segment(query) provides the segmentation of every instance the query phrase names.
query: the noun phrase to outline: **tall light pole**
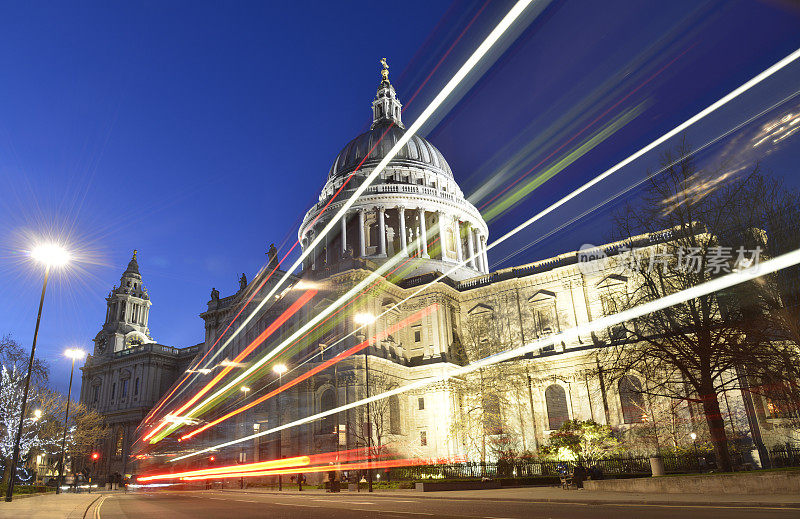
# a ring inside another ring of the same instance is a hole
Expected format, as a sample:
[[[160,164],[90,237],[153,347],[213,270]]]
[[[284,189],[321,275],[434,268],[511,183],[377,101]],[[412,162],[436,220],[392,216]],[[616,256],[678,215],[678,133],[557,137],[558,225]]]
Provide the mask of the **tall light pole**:
[[[71,368],[66,405],[64,429],[62,440],[58,484],[56,488],[56,494],[61,493],[61,488],[64,483],[65,446],[66,439],[68,428],[68,423],[72,384],[74,371],[75,361],[83,359],[87,352],[77,348],[65,350],[65,356],[71,358]]]
[[[15,480],[17,463],[20,452],[20,444],[29,389],[31,374],[33,367],[36,346],[45,294],[51,268],[65,265],[69,260],[69,253],[61,247],[55,244],[44,244],[36,247],[31,253],[32,258],[45,266],[44,276],[37,317],[28,368],[26,375],[21,406],[20,418],[14,445],[10,468],[10,479],[7,488],[5,500],[8,502],[12,501],[13,491]]]
[[[279,389],[282,385],[282,374],[289,370],[285,364],[277,364],[273,367],[273,371],[279,376]],[[278,427],[281,426],[282,397],[280,392],[278,398],[278,406],[277,419]],[[278,459],[281,459],[282,435],[282,431],[278,431],[277,455]],[[282,491],[282,477],[281,474],[278,475],[279,491]]]
[[[370,391],[369,386],[369,363],[368,359],[369,348],[367,348],[364,355],[365,361],[365,398],[367,398],[366,408],[367,424],[366,430],[367,442],[367,470],[368,492],[373,492],[372,470],[370,467],[372,434],[369,398]],[[359,325],[365,328],[370,324],[374,323],[376,319],[374,315],[370,313],[359,313],[354,316],[354,322]],[[366,336],[365,332],[362,336]]]

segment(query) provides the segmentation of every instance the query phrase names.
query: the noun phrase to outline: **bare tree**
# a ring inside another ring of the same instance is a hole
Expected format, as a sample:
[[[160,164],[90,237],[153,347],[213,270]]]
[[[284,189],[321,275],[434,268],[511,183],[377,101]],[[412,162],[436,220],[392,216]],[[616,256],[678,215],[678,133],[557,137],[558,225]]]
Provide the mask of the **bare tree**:
[[[744,246],[746,230],[753,231],[755,222],[741,222],[740,217],[748,212],[754,185],[759,177],[758,167],[738,177],[727,174],[725,168],[707,173],[698,168],[690,147],[684,143],[662,157],[663,172],[650,178],[646,183],[641,203],[627,206],[615,216],[615,225],[622,238],[635,245],[638,236],[664,237],[664,243],[643,256],[632,255],[628,265],[630,278],[626,294],[616,294],[616,311],[658,300],[671,293],[697,286],[729,272],[739,264],[753,259]],[[771,355],[762,345],[750,340],[742,333],[743,311],[741,305],[733,304],[729,293],[713,293],[696,297],[624,324],[625,333],[631,340],[618,342],[600,350],[602,363],[613,368],[613,375],[620,377],[633,370],[644,375],[648,392],[672,398],[691,399],[701,404],[719,468],[724,471],[732,470],[725,424],[718,399],[724,392],[739,388],[739,378],[733,375],[738,366],[766,361]],[[687,396],[684,388],[688,385],[692,394]]]

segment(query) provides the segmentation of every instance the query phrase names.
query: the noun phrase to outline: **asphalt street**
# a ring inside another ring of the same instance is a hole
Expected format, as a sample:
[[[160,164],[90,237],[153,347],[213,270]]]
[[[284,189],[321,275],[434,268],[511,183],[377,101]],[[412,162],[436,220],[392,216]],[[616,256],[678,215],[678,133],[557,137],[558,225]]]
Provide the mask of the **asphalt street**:
[[[561,503],[528,501],[472,499],[446,499],[406,496],[371,496],[363,494],[296,494],[286,495],[206,491],[202,492],[153,492],[106,495],[95,503],[94,518],[99,519],[145,518],[172,519],[194,518],[223,519],[266,517],[273,518],[343,519],[348,518],[422,518],[426,517],[506,519],[563,519],[682,518],[771,519],[800,517],[800,509],[735,506],[668,505]]]

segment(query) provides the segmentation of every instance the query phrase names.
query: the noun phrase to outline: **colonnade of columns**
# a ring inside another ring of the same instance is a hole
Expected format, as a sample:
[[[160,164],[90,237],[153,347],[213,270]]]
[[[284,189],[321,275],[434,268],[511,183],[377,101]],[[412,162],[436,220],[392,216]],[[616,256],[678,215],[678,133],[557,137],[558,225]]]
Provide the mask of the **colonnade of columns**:
[[[341,219],[338,231],[338,238],[334,235],[327,237],[317,245],[315,254],[310,254],[304,268],[315,270],[324,263],[351,256],[366,258],[384,258],[398,254],[423,258],[430,258],[453,263],[465,262],[467,267],[488,274],[487,236],[469,222],[464,222],[444,211],[429,211],[422,207],[410,208],[402,206],[389,207],[376,206],[372,208],[357,208]],[[312,228],[305,232],[302,244],[305,250],[316,237],[317,228]],[[316,226],[321,229],[323,223]]]

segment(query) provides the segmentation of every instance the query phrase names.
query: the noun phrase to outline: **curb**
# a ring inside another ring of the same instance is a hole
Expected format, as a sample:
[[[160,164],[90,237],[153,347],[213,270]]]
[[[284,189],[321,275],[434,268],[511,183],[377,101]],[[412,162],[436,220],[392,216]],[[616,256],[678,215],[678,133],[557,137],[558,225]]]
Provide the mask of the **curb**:
[[[455,495],[451,496],[427,495],[420,492],[409,495],[411,497],[453,500],[509,501],[539,503],[551,503],[597,505],[643,505],[697,507],[699,508],[712,507],[751,508],[757,507],[774,508],[800,509],[800,502],[748,501],[705,501],[700,503],[691,501],[667,500],[653,500],[633,499],[623,500],[591,499],[581,500],[561,498],[531,498],[509,497],[468,497]],[[300,492],[253,491],[234,489],[217,489],[216,492],[223,492],[257,494],[286,495],[294,495]],[[369,497],[393,498],[398,496],[389,493],[378,493],[372,492]],[[403,494],[408,498],[408,494]]]

